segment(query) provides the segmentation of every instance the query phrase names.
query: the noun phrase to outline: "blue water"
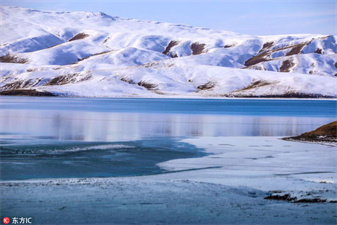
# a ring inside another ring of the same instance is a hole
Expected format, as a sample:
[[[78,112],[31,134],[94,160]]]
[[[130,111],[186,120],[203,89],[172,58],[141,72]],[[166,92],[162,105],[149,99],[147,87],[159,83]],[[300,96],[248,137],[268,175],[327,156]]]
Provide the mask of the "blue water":
[[[202,150],[188,144],[166,139],[164,140],[148,140],[114,143],[85,143],[75,142],[71,143],[63,142],[35,145],[11,145],[0,147],[1,153],[1,180],[16,180],[36,178],[63,178],[74,177],[78,178],[91,177],[133,176],[166,173],[163,169],[159,168],[156,164],[161,162],[179,158],[187,158],[200,157],[206,155]]]
[[[293,136],[311,130],[336,119],[337,112],[336,101],[332,100],[293,100],[237,99],[214,100],[206,99],[133,99],[77,98],[17,97],[0,97],[0,132],[1,180],[8,180],[42,178],[129,176],[167,173],[155,164],[165,161],[178,158],[200,157],[204,155],[203,150],[179,141],[184,138],[241,136],[243,141],[245,136]]]
[[[4,109],[9,109],[52,110],[80,111],[103,112],[121,112],[154,113],[177,114],[204,114],[241,115],[280,116],[290,116],[331,117],[336,117],[336,100],[283,100],[261,99],[165,99],[117,98],[56,98],[12,97],[0,97],[0,106]]]

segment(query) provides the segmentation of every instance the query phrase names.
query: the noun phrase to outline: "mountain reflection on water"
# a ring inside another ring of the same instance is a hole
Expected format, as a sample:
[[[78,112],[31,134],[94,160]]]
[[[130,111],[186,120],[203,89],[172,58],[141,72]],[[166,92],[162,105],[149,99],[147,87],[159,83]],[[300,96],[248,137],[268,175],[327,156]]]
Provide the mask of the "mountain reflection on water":
[[[9,98],[1,101],[4,107],[0,110],[0,132],[8,138],[10,134],[20,135],[24,137],[32,137],[44,139],[88,141],[109,141],[138,140],[155,137],[187,137],[210,136],[290,136],[299,134],[316,128],[335,119],[334,109],[336,102],[325,102],[324,109],[317,107],[317,111],[307,111],[307,101],[299,101],[294,105],[294,101],[289,101],[291,105],[288,110],[283,112],[271,107],[265,110],[258,107],[262,100],[258,101],[253,100],[248,103],[244,100],[241,104],[222,106],[227,110],[214,110],[214,105],[204,105],[205,100],[193,100],[196,106],[192,108],[176,100],[153,101],[151,106],[144,110],[150,100],[146,99],[144,104],[135,103],[133,99],[129,102],[134,108],[122,108],[128,103],[128,99],[119,101],[113,101],[108,104],[104,101],[97,101],[91,106],[92,99],[80,99],[60,100],[41,98],[41,100],[34,98],[32,104],[27,104],[28,99],[22,103],[14,98]],[[157,110],[163,106],[163,101],[172,104],[171,108]],[[264,105],[273,104],[279,100],[267,100]],[[321,101],[309,101],[315,108],[315,104],[322,105]],[[247,107],[249,103],[249,112],[245,111]],[[305,110],[299,115],[299,109]],[[199,103],[202,110],[197,109]],[[235,113],[231,113],[231,106]],[[112,103],[114,108],[110,109]],[[74,105],[79,107],[74,109]],[[142,102],[141,98],[138,102]]]

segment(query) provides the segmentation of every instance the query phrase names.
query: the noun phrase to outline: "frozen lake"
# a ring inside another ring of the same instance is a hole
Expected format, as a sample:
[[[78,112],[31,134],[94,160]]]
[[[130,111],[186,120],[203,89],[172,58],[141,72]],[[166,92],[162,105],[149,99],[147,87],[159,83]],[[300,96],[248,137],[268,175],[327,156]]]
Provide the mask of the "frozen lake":
[[[335,224],[337,194],[336,145],[285,141],[280,137],[296,135],[313,129],[336,119],[336,101],[324,100],[289,100],[239,99],[210,100],[194,99],[111,99],[65,98],[0,97],[1,179],[0,184],[1,214],[10,218],[23,216],[32,217],[34,224],[207,224]],[[270,196],[289,196],[293,201],[279,201],[264,199]]]
[[[184,138],[213,137],[225,137],[232,136],[244,138],[250,136],[291,136],[306,132],[336,119],[336,101],[322,100],[277,100],[255,99],[227,99],[223,100],[205,99],[122,99],[86,98],[0,97],[1,180],[10,180],[40,178],[103,177],[144,175],[166,173],[164,169],[157,167],[158,163],[174,159],[200,157],[206,155],[201,148],[178,141]]]

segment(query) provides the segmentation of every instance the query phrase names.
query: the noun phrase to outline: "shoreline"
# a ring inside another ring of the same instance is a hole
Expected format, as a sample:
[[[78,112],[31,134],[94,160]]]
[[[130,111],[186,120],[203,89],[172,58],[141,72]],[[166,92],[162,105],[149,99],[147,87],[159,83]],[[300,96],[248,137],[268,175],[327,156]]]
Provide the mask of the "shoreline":
[[[47,92],[46,95],[6,95],[0,94],[0,97],[35,97],[42,98],[40,97],[57,98],[75,98],[104,99],[179,99],[184,100],[182,99],[200,100],[204,100],[208,99],[213,100],[312,100],[333,101],[333,100],[337,101],[337,97],[333,97],[319,98],[321,97],[313,98],[307,98],[285,97],[284,98],[278,97],[257,97],[259,96],[253,97],[255,96],[249,97],[214,97],[202,96],[180,95],[159,95],[162,97],[154,96],[135,96],[131,95],[123,96],[82,96],[62,95],[58,95],[54,93],[50,92]]]

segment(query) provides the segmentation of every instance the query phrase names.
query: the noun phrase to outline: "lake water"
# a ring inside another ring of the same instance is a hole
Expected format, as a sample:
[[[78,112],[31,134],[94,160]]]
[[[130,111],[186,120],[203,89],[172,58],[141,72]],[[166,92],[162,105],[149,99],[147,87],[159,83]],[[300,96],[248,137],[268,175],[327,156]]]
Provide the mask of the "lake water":
[[[1,180],[60,177],[94,177],[127,176],[166,173],[155,164],[172,159],[181,158],[200,157],[204,155],[203,150],[179,141],[185,137],[194,138],[207,136],[211,137],[240,136],[244,142],[245,136],[294,136],[314,129],[324,124],[336,120],[337,102],[332,100],[287,100],[253,99],[120,99],[94,98],[59,98],[37,97],[0,97],[0,132]]]

